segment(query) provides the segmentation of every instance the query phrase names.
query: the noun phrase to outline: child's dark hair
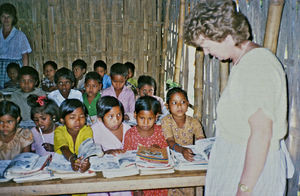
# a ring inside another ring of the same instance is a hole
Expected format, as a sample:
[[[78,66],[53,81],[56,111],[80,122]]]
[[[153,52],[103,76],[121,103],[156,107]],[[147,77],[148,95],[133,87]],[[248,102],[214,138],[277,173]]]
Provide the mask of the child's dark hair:
[[[144,75],[140,76],[139,75],[138,82],[138,87],[139,89],[146,85],[152,86],[154,89],[154,96],[156,93],[156,83],[155,79],[150,76]]]
[[[51,99],[49,99],[45,96],[40,96],[33,94],[32,94],[27,97],[27,102],[28,104],[31,108],[31,117],[32,121],[34,118],[34,114],[39,113],[46,114],[50,115],[52,119],[54,122],[58,121],[59,117],[59,109],[56,103],[56,102]]]
[[[75,60],[72,64],[72,69],[74,69],[76,67],[80,67],[81,69],[85,69],[86,71],[87,67],[87,64],[84,60],[80,59]]]
[[[46,66],[50,65],[54,70],[57,70],[57,66],[58,67],[56,63],[53,61],[48,61],[44,63],[43,66],[43,70],[45,70]]]
[[[116,75],[122,75],[123,77],[127,77],[128,75],[128,70],[127,66],[123,65],[125,64],[120,63],[116,63],[112,65],[110,69],[110,76],[112,77]]]
[[[107,66],[105,62],[101,60],[99,60],[95,62],[93,66],[94,66],[94,70],[95,72],[96,68],[101,67],[106,71],[107,70]]]
[[[88,72],[85,77],[85,83],[87,83],[89,79],[90,80],[95,80],[100,84],[102,84],[102,80],[103,80],[101,76],[96,72]]]
[[[0,117],[5,115],[9,115],[14,118],[17,119],[19,117],[20,117],[20,121],[18,122],[20,122],[22,118],[21,115],[21,111],[18,105],[10,101],[4,100],[2,101],[0,101]]]
[[[167,93],[166,99],[166,103],[169,104],[169,101],[172,95],[176,93],[182,93],[188,102],[188,99],[187,92],[181,88],[179,87],[173,87],[175,88],[171,88]]]
[[[39,75],[37,71],[37,70],[32,67],[28,66],[22,66],[24,67],[20,68],[19,76],[19,80],[22,76],[26,75],[30,75],[35,81],[35,87],[38,87],[40,82],[39,79]]]
[[[103,118],[105,115],[105,114],[109,112],[113,107],[118,106],[120,107],[122,113],[122,117],[124,121],[124,109],[123,105],[117,98],[110,96],[104,96],[99,99],[96,106],[97,112],[97,116],[103,120]]]
[[[18,74],[20,72],[20,68],[19,64],[12,62],[13,63],[9,63],[7,66],[6,70],[7,74],[9,70],[13,69],[17,70]]]
[[[54,82],[57,84],[58,84],[58,80],[62,77],[67,79],[71,81],[74,84],[76,80],[75,79],[74,73],[70,70],[67,68],[64,67],[60,68],[60,69],[56,71],[54,78]]]
[[[137,114],[141,111],[145,110],[146,111],[151,111],[156,115],[160,113],[161,113],[161,105],[159,101],[153,97],[151,96],[145,96],[138,98],[135,104],[135,113]]]
[[[127,65],[125,66],[129,67],[127,68],[131,70],[134,75],[135,68],[135,65],[134,64],[130,62],[127,62],[123,65]]]
[[[59,108],[60,118],[65,119],[66,115],[70,114],[71,113],[77,109],[78,108],[82,108],[84,112],[85,116],[87,116],[87,110],[85,106],[80,100],[76,99],[67,99],[63,101]]]

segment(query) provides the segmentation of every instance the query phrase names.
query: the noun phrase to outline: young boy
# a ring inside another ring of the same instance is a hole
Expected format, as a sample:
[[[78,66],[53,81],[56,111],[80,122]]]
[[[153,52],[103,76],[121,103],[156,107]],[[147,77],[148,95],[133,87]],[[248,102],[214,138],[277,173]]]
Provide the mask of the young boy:
[[[125,87],[125,85],[128,75],[128,70],[126,66],[123,65],[125,64],[120,63],[116,63],[111,66],[110,73],[111,80],[112,84],[112,86],[102,91],[102,96],[111,96],[115,97],[123,104],[125,113],[128,113],[133,114],[135,109],[135,98],[134,94],[130,88]]]
[[[18,78],[20,70],[20,68],[19,64],[15,63],[9,63],[6,69],[7,73],[7,74],[10,79],[8,82],[5,82],[4,87],[5,88],[11,88],[15,89],[19,88],[19,82]]]
[[[93,117],[97,115],[97,111],[96,106],[97,102],[101,97],[100,91],[102,86],[102,79],[100,75],[96,72],[90,72],[86,74],[85,81],[85,92],[83,95],[83,102],[88,110],[88,113],[91,118],[92,120],[93,118]]]
[[[76,59],[72,64],[72,70],[76,79],[76,89],[82,91],[84,90],[85,74],[87,69],[87,65],[86,62],[81,59]]]
[[[111,78],[106,74],[107,72],[107,66],[105,62],[101,60],[99,60],[94,63],[94,71],[98,73],[102,78],[102,89],[105,89],[111,86]]]
[[[44,77],[41,82],[42,88],[43,90],[47,92],[51,92],[57,89],[56,85],[54,81],[55,71],[56,73],[57,68],[57,64],[53,61],[48,61],[43,64],[43,74],[45,75],[45,79]]]
[[[40,96],[44,96],[45,92],[39,88],[35,88],[39,86],[39,74],[33,67],[25,66],[20,69],[19,75],[19,79],[20,89],[16,90],[12,95],[11,97],[11,101],[18,105],[20,107],[21,111],[22,120],[26,121],[30,121],[31,117],[30,113],[31,109],[29,105],[27,103],[27,98],[30,94],[34,94]]]
[[[48,96],[48,98],[53,100],[58,104],[56,105],[60,106],[62,102],[66,99],[70,99],[72,98],[81,100],[79,101],[83,101],[82,98],[82,94],[80,91],[72,89],[75,83],[75,77],[72,71],[64,67],[62,68],[61,68],[55,73],[54,80],[58,89],[54,91],[51,92]]]

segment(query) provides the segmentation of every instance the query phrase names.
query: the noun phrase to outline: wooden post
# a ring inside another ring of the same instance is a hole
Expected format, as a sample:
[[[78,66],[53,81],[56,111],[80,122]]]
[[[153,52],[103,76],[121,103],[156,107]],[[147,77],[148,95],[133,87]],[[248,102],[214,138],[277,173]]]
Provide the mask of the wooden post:
[[[194,114],[193,116],[199,120],[200,121],[201,121],[202,115],[202,111],[203,93],[203,69],[204,59],[204,55],[203,51],[196,50],[195,57],[195,64],[194,89]]]
[[[229,63],[227,62],[220,62],[220,94],[222,93],[227,83],[228,78],[229,74]]]
[[[264,47],[268,48],[274,53],[276,53],[277,47],[279,30],[280,26],[282,11],[284,3],[284,0],[270,0],[269,8],[268,13],[266,29],[265,34],[264,43]]]
[[[167,48],[168,29],[169,25],[169,18],[170,4],[171,0],[167,0],[166,5],[166,13],[164,21],[163,35],[162,52],[162,57],[160,70],[159,83],[159,95],[160,97],[164,97],[164,92],[165,70],[165,64]]]
[[[179,29],[178,34],[178,41],[176,55],[175,65],[174,76],[173,81],[179,83],[180,75],[180,66],[182,54],[183,42],[184,25],[185,11],[185,0],[180,0],[180,11],[178,29]]]

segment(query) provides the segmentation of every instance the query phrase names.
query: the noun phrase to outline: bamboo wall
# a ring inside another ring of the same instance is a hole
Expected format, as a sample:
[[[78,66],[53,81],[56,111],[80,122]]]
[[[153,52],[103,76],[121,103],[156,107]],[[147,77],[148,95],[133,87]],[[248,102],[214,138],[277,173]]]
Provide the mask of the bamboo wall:
[[[71,64],[76,58],[81,58],[87,62],[88,66],[88,70],[93,70],[92,66],[95,61],[100,59],[105,61],[109,67],[116,62],[123,62],[130,61],[134,63],[137,68],[135,75],[150,74],[158,81],[159,70],[161,58],[162,4],[162,0],[149,0],[145,1],[135,0],[36,0],[0,0],[0,4],[5,2],[9,2],[16,6],[19,20],[17,27],[27,35],[33,51],[30,55],[30,65],[34,66],[42,74],[42,63],[48,60],[54,60],[58,65],[71,68]]]

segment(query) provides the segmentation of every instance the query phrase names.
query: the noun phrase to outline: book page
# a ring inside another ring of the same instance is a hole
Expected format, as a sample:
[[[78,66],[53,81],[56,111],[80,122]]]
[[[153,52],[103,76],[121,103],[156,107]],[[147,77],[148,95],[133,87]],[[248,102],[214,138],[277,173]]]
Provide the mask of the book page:
[[[96,145],[93,140],[92,138],[89,138],[87,139],[81,143],[78,152],[78,158],[81,157],[83,157],[83,160],[91,156],[97,155],[98,156],[103,156],[103,152],[100,146]]]

